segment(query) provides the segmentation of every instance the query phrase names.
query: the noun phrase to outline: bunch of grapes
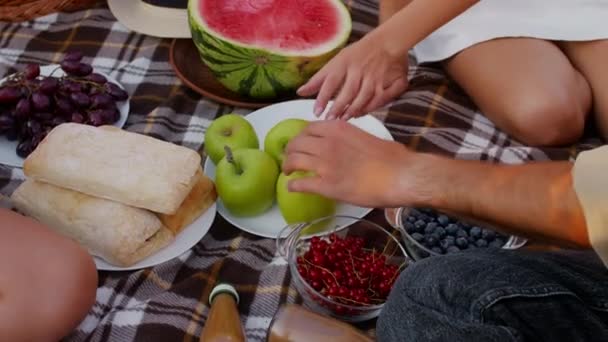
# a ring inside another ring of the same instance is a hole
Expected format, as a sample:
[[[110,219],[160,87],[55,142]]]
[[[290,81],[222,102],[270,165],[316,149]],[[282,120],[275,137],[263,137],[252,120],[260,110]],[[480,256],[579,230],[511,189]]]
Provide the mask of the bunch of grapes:
[[[47,76],[40,75],[40,64],[29,64],[23,70],[12,75],[0,86],[0,136],[4,135],[11,141],[18,140],[17,154],[25,159],[54,127],[66,122],[80,123],[97,126],[116,123],[120,118],[120,112],[117,107],[117,102],[128,100],[128,94],[117,85],[109,81],[102,75],[94,73],[91,65],[82,62],[83,54],[78,51],[73,51],[66,54],[59,67],[67,74],[61,77],[53,76],[54,72]]]

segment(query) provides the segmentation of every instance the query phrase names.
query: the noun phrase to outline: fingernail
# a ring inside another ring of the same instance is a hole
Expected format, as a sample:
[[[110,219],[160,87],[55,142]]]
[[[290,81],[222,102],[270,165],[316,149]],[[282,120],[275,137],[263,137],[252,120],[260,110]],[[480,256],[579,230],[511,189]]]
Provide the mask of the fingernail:
[[[314,112],[313,110],[315,116],[319,117],[321,114],[323,110],[320,105],[316,104],[315,104],[314,108]]]

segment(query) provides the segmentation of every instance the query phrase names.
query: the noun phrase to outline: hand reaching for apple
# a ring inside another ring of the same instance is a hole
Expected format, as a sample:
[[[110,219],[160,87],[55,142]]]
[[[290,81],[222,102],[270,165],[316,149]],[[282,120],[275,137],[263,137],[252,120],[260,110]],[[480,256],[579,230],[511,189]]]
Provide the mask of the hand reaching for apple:
[[[342,120],[312,122],[296,137],[291,140],[285,149],[286,157],[281,169],[287,174],[301,170],[314,172],[317,176],[291,180],[288,185],[290,191],[317,193],[334,199],[365,207],[393,207],[416,203],[419,196],[419,185],[424,185],[422,178],[415,175],[424,175],[424,169],[410,162],[414,154],[398,143],[378,138]]]

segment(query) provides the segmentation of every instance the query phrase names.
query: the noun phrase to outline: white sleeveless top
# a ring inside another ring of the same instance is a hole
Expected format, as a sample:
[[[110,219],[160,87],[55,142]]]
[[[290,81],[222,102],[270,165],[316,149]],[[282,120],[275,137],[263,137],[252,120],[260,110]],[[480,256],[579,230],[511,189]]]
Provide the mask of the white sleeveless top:
[[[526,37],[550,40],[575,41],[582,41],[602,39],[608,38],[608,0],[481,0],[481,1],[437,30],[414,47],[414,53],[419,63],[440,61],[450,57],[462,50],[475,44],[496,38],[511,37]]]

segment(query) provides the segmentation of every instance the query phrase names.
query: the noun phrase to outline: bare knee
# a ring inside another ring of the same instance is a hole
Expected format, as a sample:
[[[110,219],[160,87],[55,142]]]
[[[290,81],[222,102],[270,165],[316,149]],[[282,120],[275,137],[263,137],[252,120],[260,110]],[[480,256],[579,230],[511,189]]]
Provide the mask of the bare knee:
[[[512,107],[509,115],[513,130],[512,135],[526,144],[534,146],[557,146],[569,144],[576,142],[581,136],[583,132],[585,123],[586,111],[576,100],[570,98],[558,97],[539,96],[538,97],[523,99]]]
[[[23,270],[24,274],[11,275],[13,285],[3,292],[0,301],[0,341],[57,341],[69,334],[82,320],[95,302],[97,283],[97,272],[91,256],[85,251],[74,243],[68,241],[61,245],[56,246],[59,252],[40,263],[29,270]]]

